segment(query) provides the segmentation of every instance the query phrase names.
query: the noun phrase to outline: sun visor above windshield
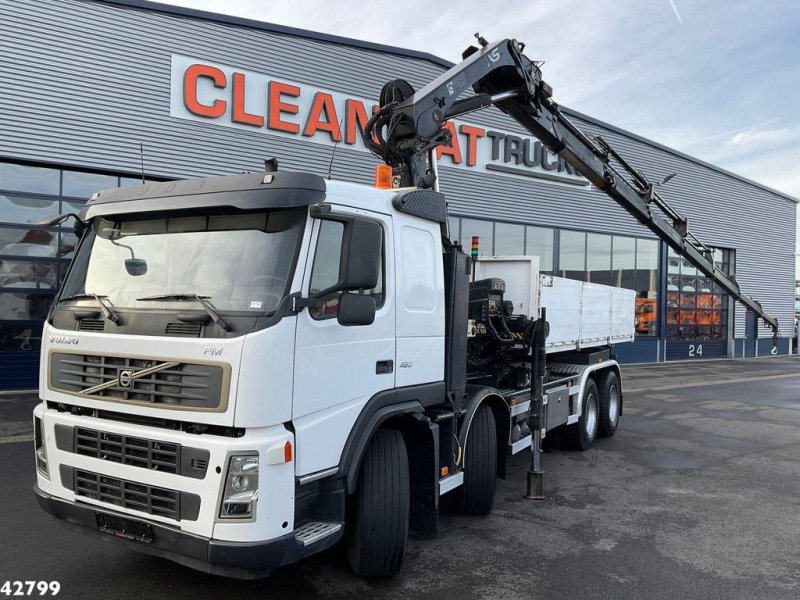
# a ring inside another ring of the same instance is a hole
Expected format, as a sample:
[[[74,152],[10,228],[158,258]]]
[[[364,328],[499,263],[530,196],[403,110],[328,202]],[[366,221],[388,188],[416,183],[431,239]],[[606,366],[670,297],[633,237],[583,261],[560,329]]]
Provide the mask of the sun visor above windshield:
[[[95,193],[86,205],[86,219],[105,215],[216,207],[232,207],[243,210],[289,208],[313,205],[324,201],[326,190],[325,180],[319,176],[306,173],[284,172],[262,172],[210,178],[152,183],[115,188]]]

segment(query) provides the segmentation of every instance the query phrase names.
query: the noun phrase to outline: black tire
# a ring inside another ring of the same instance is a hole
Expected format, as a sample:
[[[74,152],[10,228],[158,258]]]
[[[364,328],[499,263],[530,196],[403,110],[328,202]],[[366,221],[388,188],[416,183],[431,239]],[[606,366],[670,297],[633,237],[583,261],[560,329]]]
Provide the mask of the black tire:
[[[456,509],[463,514],[476,515],[486,515],[490,513],[493,506],[496,488],[497,460],[497,437],[495,419],[490,407],[483,403],[477,410],[471,422],[466,441],[466,446],[464,450],[464,481],[456,493]]]
[[[603,374],[599,381],[599,406],[598,435],[602,437],[609,437],[613,436],[617,429],[622,407],[620,379],[614,371],[610,370]]]
[[[583,390],[581,415],[577,423],[564,427],[562,438],[568,447],[575,450],[584,451],[590,447],[596,438],[598,429],[599,397],[597,385],[593,379],[588,378]]]
[[[410,500],[410,487],[408,457],[402,435],[398,430],[379,429],[370,441],[361,464],[356,490],[351,507],[351,522],[348,532],[348,558],[353,571],[361,577],[385,577],[395,574],[401,567],[408,535]]]

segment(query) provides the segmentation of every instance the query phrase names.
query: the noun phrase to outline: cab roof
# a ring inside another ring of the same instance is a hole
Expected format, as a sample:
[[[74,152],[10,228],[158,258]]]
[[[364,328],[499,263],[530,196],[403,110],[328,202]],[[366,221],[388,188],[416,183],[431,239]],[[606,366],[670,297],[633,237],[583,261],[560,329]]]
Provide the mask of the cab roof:
[[[326,182],[322,177],[308,173],[286,172],[260,172],[208,178],[149,183],[139,186],[129,186],[96,192],[86,204],[86,218],[108,214],[118,214],[215,207],[230,207],[242,210],[289,208],[313,205],[323,202],[326,196]]]

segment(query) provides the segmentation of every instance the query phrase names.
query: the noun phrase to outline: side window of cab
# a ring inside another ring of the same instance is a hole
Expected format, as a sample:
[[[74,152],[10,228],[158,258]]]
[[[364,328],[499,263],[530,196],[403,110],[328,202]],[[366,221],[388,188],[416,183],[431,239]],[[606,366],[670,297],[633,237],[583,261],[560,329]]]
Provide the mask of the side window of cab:
[[[337,291],[322,295],[319,293],[333,286],[339,281],[340,273],[340,266],[345,229],[344,223],[336,220],[321,219],[320,226],[312,267],[309,294],[314,301],[309,310],[312,318],[319,320],[337,317],[339,301],[343,292]],[[374,297],[378,308],[383,305],[384,295],[384,273],[383,264],[386,250],[382,249],[382,256],[380,273],[376,287],[366,292]]]

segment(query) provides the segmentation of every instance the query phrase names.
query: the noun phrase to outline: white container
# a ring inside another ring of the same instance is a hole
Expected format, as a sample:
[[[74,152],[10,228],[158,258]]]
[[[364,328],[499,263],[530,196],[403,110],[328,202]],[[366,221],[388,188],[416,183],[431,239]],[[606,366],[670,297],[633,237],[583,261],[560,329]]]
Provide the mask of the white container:
[[[633,341],[635,329],[635,292],[631,290],[584,282],[547,275],[540,275],[538,271],[539,259],[534,256],[513,256],[509,257],[481,257],[476,264],[476,279],[499,277],[506,282],[505,300],[513,301],[515,314],[539,316],[540,307],[546,307],[550,331],[546,344],[547,353],[552,353],[603,346]]]

